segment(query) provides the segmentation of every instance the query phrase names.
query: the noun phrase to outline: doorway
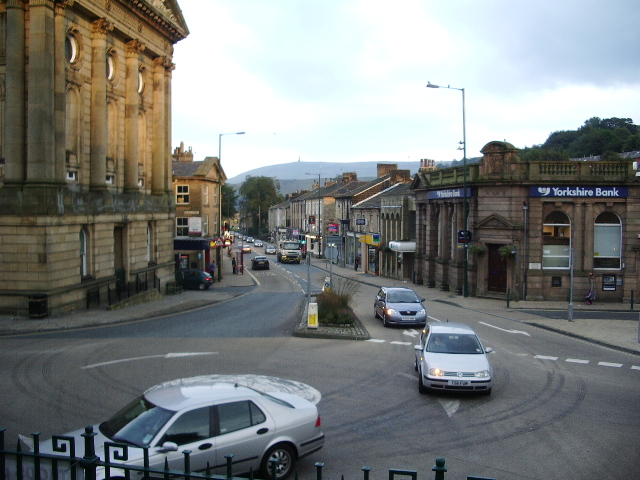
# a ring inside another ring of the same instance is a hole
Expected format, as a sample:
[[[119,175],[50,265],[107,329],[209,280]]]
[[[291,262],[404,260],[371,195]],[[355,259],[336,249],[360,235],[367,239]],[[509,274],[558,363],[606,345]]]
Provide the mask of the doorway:
[[[499,250],[502,245],[496,244],[488,244],[488,269],[489,273],[488,280],[488,291],[496,293],[506,293],[507,289],[507,261],[501,257]]]

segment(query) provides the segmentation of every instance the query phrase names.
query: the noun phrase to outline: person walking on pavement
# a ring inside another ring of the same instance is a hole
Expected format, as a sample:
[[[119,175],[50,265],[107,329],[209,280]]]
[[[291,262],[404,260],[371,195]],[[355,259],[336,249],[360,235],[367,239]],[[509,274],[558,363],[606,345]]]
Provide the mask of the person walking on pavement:
[[[593,273],[590,273],[589,278],[589,288],[587,292],[585,294],[585,299],[588,305],[592,305],[594,302],[596,297],[595,282],[595,278]]]
[[[212,261],[211,264],[210,268],[210,272],[212,276],[214,283],[215,281],[215,274],[216,266],[215,261]]]
[[[234,257],[232,257],[231,266],[232,264],[232,270],[233,274],[234,274],[238,273],[236,271],[237,266],[236,262],[236,258]]]
[[[355,263],[355,271],[358,271],[360,260],[360,256],[356,256],[354,263]]]

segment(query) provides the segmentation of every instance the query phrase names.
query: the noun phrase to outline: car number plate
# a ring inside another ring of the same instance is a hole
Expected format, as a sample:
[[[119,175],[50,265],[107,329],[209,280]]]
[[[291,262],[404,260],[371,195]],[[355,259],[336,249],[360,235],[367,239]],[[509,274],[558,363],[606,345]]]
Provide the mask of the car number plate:
[[[405,321],[411,321],[416,319],[416,317],[414,316],[404,316],[401,318]]]
[[[469,381],[457,380],[452,380],[448,383],[453,386],[467,386],[469,385]]]

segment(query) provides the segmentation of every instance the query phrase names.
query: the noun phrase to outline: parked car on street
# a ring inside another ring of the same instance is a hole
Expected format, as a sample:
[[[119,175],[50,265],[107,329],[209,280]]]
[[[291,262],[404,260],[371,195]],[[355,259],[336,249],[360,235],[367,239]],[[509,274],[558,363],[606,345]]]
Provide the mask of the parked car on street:
[[[269,261],[266,256],[265,256],[258,255],[253,258],[252,263],[252,270],[264,269],[269,270],[270,266]]]
[[[459,323],[448,323],[430,322],[425,327],[420,338],[420,344],[415,346],[415,368],[418,372],[419,380],[418,385],[420,394],[438,390],[443,391],[466,391],[479,392],[487,395],[491,394],[493,372],[492,367],[487,357],[487,353],[492,353],[492,348],[484,348],[479,338],[470,326]]]
[[[297,395],[278,391],[266,393],[250,387],[221,381],[215,376],[202,376],[164,382],[147,390],[109,419],[93,427],[95,434],[96,455],[103,461],[142,467],[144,462],[143,449],[148,448],[149,468],[162,472],[166,467],[172,471],[183,471],[185,467],[185,451],[190,451],[190,471],[204,474],[210,468],[210,474],[222,475],[226,473],[226,455],[233,454],[233,475],[237,476],[250,471],[259,472],[260,478],[271,478],[271,459],[276,460],[276,480],[283,480],[293,472],[297,460],[321,449],[325,440],[317,407],[309,401]],[[105,441],[128,445],[124,460],[114,457],[122,453],[121,448],[105,449]],[[83,434],[86,430],[82,429],[64,435],[75,438],[76,445],[84,444]],[[40,453],[52,453],[54,441],[40,442]],[[110,477],[125,477],[124,470],[112,467]],[[143,471],[130,471],[131,478],[142,478]],[[106,478],[104,467],[97,470],[98,480]],[[111,458],[105,460],[106,450]],[[160,473],[151,476],[162,477]]]
[[[265,250],[265,254],[276,254],[276,249],[274,245],[266,245]]]
[[[256,239],[254,242],[254,246],[257,247],[262,247],[264,245],[262,240]]]
[[[196,289],[203,290],[207,289],[214,283],[212,275],[209,273],[201,270],[193,269],[181,270],[182,276],[182,284],[183,288],[188,289]]]
[[[374,301],[374,317],[381,318],[385,327],[392,325],[411,325],[424,326],[426,322],[427,314],[423,303],[425,299],[419,297],[412,289],[404,287],[382,287],[377,294]]]

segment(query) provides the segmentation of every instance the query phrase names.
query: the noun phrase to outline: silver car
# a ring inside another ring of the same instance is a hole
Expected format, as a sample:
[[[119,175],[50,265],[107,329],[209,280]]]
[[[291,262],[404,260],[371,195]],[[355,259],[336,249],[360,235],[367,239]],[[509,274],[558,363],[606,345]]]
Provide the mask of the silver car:
[[[493,370],[486,354],[492,352],[491,348],[485,349],[473,329],[467,325],[459,323],[438,323],[430,322],[425,327],[420,338],[420,344],[415,346],[415,368],[418,372],[419,379],[418,384],[420,394],[438,390],[481,392],[489,396],[492,388]]]
[[[143,447],[149,449],[149,468],[163,471],[166,460],[170,470],[183,471],[186,450],[190,450],[190,471],[205,473],[209,464],[212,474],[225,474],[226,455],[233,454],[234,476],[251,471],[260,472],[261,478],[271,478],[271,458],[276,460],[276,478],[282,480],[291,474],[298,459],[317,451],[323,446],[324,436],[317,408],[313,403],[293,393],[275,392],[265,393],[246,386],[222,382],[213,376],[203,376],[166,382],[150,388],[108,420],[94,427],[96,453],[104,462],[105,442],[129,445],[127,460],[116,463],[143,466]],[[40,452],[51,453],[51,441],[41,442]],[[82,442],[84,429],[66,434]],[[131,479],[142,478],[142,471],[132,470]],[[98,470],[98,478],[104,478],[105,470]],[[122,476],[123,470],[115,475],[112,467],[110,476]]]
[[[374,317],[381,318],[385,327],[392,325],[410,325],[425,326],[427,315],[426,310],[423,304],[424,299],[419,297],[412,289],[404,287],[382,287],[377,294],[374,303]]]

